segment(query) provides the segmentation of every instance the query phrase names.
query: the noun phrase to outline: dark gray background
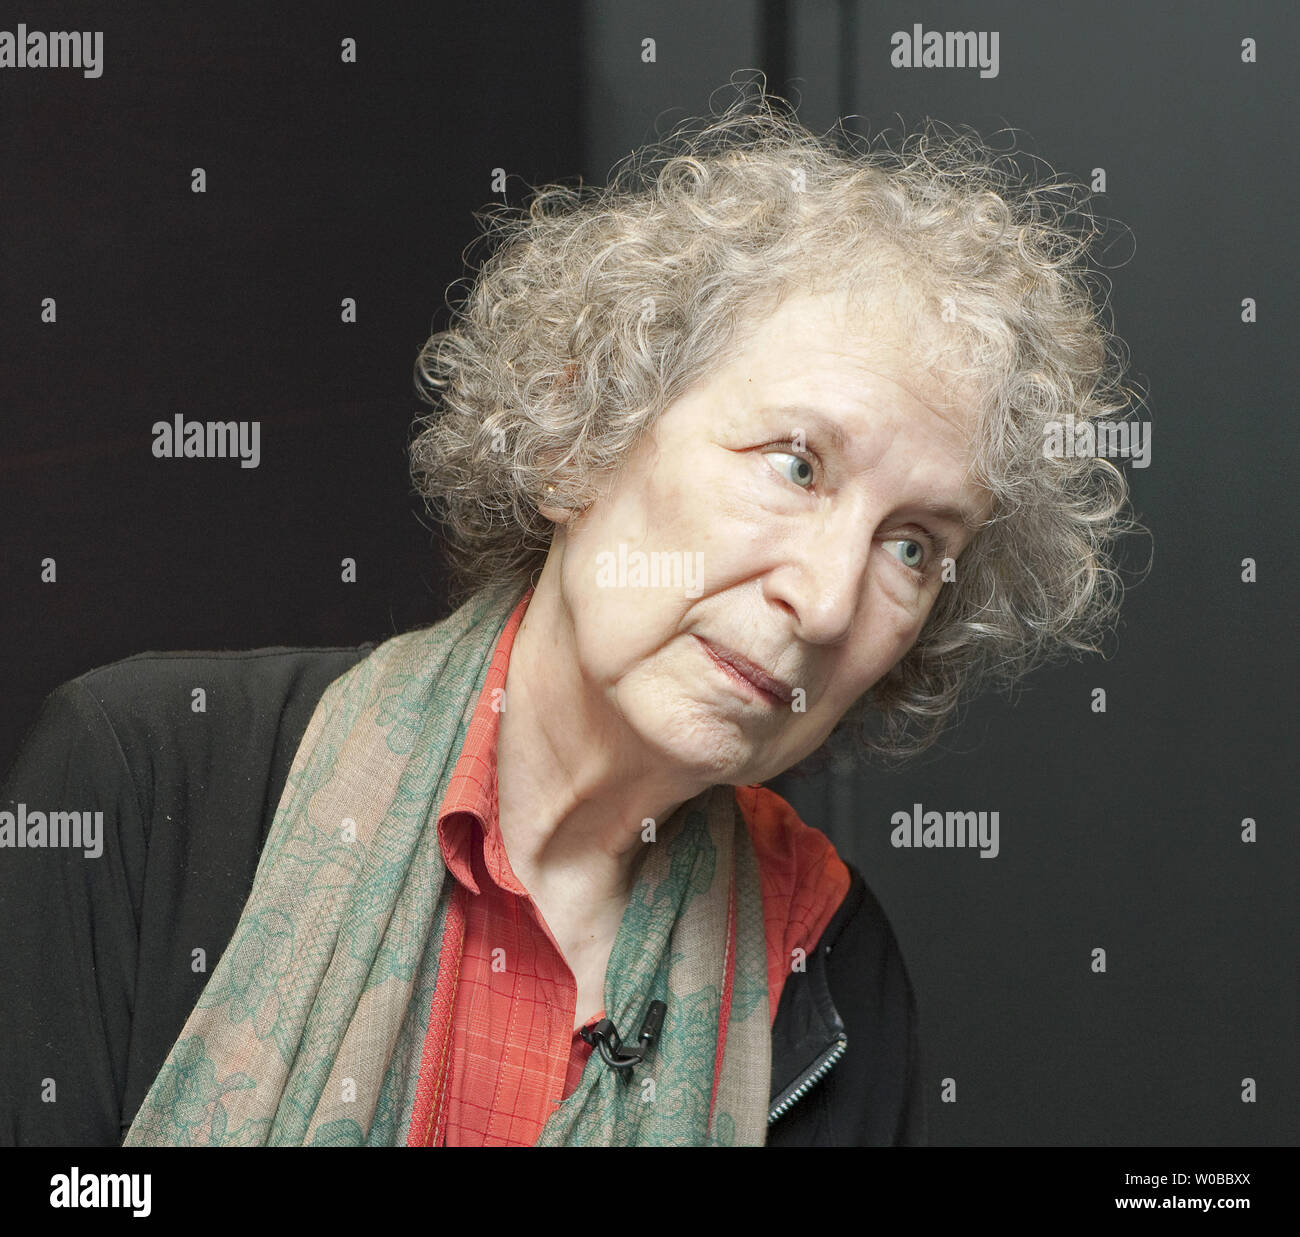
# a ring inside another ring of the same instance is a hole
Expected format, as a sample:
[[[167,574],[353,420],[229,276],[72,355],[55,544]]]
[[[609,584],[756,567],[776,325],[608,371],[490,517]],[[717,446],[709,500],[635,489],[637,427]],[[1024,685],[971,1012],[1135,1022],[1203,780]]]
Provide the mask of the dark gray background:
[[[817,132],[849,113],[858,132],[911,130],[928,115],[1016,147],[1081,180],[1105,167],[1109,188],[1093,208],[1122,222],[1106,254],[1114,318],[1154,425],[1151,467],[1128,473],[1151,541],[1132,548],[1130,566],[1153,569],[1131,592],[1109,657],[1040,672],[1015,701],[979,700],[933,753],[903,772],[860,771],[777,785],[864,873],[893,920],[916,986],[925,1032],[932,1142],[943,1144],[1261,1145],[1297,1142],[1296,824],[1284,751],[1293,746],[1295,560],[1288,527],[1296,468],[1296,15],[1287,3],[864,4],[831,0],[524,4],[171,4],[2,6],[0,28],[104,29],[105,72],[0,71],[0,410],[0,502],[6,707],[0,715],[0,762],[6,765],[45,692],[82,671],[142,650],[360,643],[438,619],[448,611],[443,567],[405,478],[413,358],[430,330],[446,325],[444,300],[498,165],[510,172],[509,202],[543,179],[603,181],[613,161],[708,102],[735,70],[762,68]],[[262,421],[262,465],[153,459],[151,424],[173,417]],[[912,806],[1000,812],[1001,854],[891,848],[890,815]],[[927,30],[999,30],[1001,72],[890,68],[890,34],[921,20]],[[358,39],[359,64],[339,64],[339,39]],[[358,325],[338,322],[342,297],[358,299]],[[38,321],[44,296],[58,298],[58,325]],[[358,559],[358,583],[339,583],[342,556]],[[58,560],[58,584],[39,583],[43,557]],[[191,167],[207,169],[208,193],[190,193]],[[1258,40],[1258,65],[1239,61],[1245,36]],[[1242,298],[1256,298],[1260,321],[1240,323]],[[1242,558],[1258,560],[1258,583],[1240,582]],[[1240,842],[1242,818],[1257,820],[1259,841]],[[957,1102],[938,1102],[943,1078],[956,1080]],[[657,62],[641,63],[642,38],[657,40]],[[1244,1077],[1256,1079],[1258,1102],[1240,1102]],[[1109,971],[1090,972],[1091,949],[1101,946]],[[1094,687],[1108,693],[1106,714],[1089,709]]]

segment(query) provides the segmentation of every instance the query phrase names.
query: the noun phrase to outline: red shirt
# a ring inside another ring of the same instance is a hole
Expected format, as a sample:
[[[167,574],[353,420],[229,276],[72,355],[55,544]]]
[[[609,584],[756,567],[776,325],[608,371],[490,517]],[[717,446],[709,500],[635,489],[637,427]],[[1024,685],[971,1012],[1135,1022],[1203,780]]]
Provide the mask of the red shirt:
[[[592,1049],[574,1028],[577,994],[575,980],[554,937],[525,888],[512,873],[498,824],[496,749],[500,704],[513,642],[532,591],[522,598],[502,632],[438,817],[439,840],[446,865],[455,879],[409,1137],[411,1145],[482,1146],[532,1146],[553,1109],[576,1087]],[[756,786],[736,788],[736,797],[747,824],[759,864],[767,947],[770,1016],[773,1020],[796,949],[813,948],[851,885],[848,871],[825,836],[804,824],[787,802],[769,790]],[[586,1020],[587,1027],[605,1015],[601,1009]]]

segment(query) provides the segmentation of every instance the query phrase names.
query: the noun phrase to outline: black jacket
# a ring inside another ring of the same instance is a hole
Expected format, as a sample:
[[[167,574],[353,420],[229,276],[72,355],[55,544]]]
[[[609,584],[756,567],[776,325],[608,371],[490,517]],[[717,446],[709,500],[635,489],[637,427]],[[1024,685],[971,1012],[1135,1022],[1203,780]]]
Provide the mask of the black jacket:
[[[83,849],[0,847],[0,1145],[118,1145],[235,929],[300,738],[325,687],[372,650],[365,645],[346,649],[270,649],[232,653],[146,653],[89,672],[51,692],[0,789],[0,812],[103,811],[102,854],[90,859]],[[926,1140],[915,1005],[909,978],[891,926],[853,865],[851,889],[806,965],[787,979],[773,1027],[770,1146],[917,1145]],[[197,690],[205,692],[205,712],[191,708]]]

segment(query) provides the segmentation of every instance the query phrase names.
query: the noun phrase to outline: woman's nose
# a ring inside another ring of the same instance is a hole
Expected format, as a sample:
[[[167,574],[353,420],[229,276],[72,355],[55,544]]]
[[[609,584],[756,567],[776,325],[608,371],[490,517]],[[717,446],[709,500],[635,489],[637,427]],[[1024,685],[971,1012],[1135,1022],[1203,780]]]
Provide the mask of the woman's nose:
[[[786,563],[769,574],[767,585],[769,599],[787,608],[795,624],[795,635],[811,644],[835,644],[846,640],[852,630],[857,611],[865,593],[866,575],[870,566],[872,541],[841,528],[827,530],[811,537],[791,554]]]

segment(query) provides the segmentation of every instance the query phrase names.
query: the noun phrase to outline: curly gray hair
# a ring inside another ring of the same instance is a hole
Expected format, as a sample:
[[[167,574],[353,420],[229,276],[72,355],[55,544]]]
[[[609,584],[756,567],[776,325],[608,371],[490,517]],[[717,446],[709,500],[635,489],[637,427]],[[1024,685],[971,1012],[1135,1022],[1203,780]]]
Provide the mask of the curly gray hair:
[[[756,102],[742,95],[723,113],[692,123],[619,163],[605,188],[549,184],[535,190],[526,209],[497,206],[477,215],[493,248],[447,328],[428,339],[416,363],[416,389],[434,410],[417,418],[411,476],[446,532],[457,591],[523,590],[544,563],[553,525],[537,511],[541,502],[580,510],[672,402],[742,347],[747,333],[791,291],[904,287],[917,312],[916,347],[939,338],[982,396],[975,473],[993,500],[993,514],[963,553],[956,581],[945,585],[915,645],[838,724],[822,755],[854,750],[901,758],[931,745],[971,686],[988,680],[1010,687],[1034,666],[1062,654],[1092,652],[1117,613],[1122,583],[1111,551],[1119,533],[1132,529],[1125,476],[1104,457],[1047,458],[1043,447],[1047,422],[1097,420],[1129,407],[1120,342],[1107,330],[1091,290],[1090,248],[1099,231],[1091,214],[1078,234],[1067,226],[1074,186],[1063,180],[1035,185],[973,134],[930,122],[894,150],[836,129],[821,138],[775,107],[760,85]]]

